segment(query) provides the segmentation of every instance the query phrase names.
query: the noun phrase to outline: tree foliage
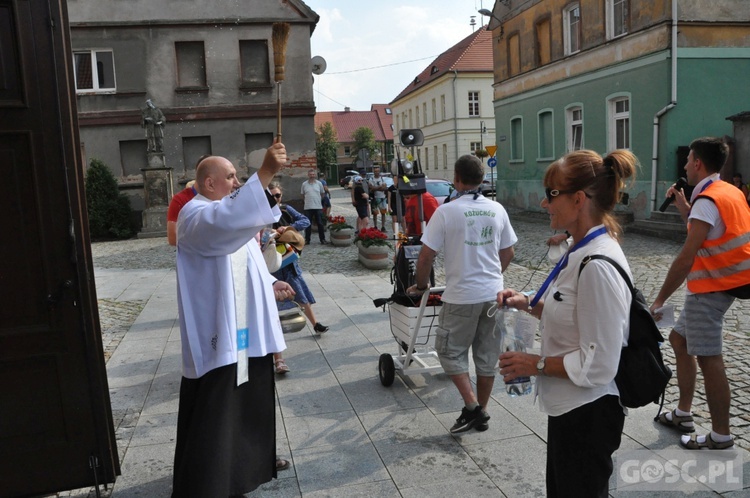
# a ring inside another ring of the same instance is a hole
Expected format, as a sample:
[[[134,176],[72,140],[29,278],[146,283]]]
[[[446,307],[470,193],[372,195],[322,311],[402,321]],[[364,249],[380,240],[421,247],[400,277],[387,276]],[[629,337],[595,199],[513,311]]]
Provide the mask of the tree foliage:
[[[379,153],[379,147],[374,137],[374,133],[370,128],[364,127],[359,127],[353,132],[352,137],[354,141],[354,145],[351,150],[351,156],[357,159],[359,151],[363,149],[367,150],[370,160],[374,159]]]
[[[119,192],[116,179],[108,167],[101,161],[97,159],[92,159],[87,172],[85,183],[90,235],[92,239],[107,239],[111,238],[124,239],[132,237],[136,231],[132,221],[132,212],[129,199],[126,195]]]
[[[337,138],[335,130],[330,122],[324,122],[316,131],[316,157],[318,169],[324,171],[330,169],[335,170],[337,165]]]

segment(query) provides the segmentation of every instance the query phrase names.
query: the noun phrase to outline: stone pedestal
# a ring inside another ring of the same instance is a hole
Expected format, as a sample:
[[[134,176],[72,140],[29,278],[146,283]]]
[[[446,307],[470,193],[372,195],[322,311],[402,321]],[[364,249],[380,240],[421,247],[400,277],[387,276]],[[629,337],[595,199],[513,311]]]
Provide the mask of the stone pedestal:
[[[343,228],[345,229],[334,230],[330,230],[330,241],[332,245],[337,246],[347,246],[352,244],[354,237],[354,230],[351,228]]]
[[[369,269],[385,269],[391,266],[392,262],[389,257],[389,246],[377,246],[375,245],[366,247],[359,242],[357,242],[358,250],[358,261],[364,266]]]
[[[169,203],[173,195],[172,168],[166,167],[163,152],[148,152],[148,167],[141,169],[143,176],[145,208],[143,212],[143,226],[138,235],[139,238],[165,237],[167,233],[167,223],[166,219]]]

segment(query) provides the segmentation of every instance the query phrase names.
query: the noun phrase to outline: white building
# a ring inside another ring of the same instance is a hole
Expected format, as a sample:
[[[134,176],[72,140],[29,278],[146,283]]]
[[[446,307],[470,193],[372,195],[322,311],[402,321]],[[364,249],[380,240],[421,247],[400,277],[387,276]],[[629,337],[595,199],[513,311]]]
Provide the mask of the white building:
[[[421,162],[423,171],[429,178],[442,178],[453,181],[453,165],[458,157],[495,144],[495,125],[493,105],[493,69],[491,33],[483,27],[442,53],[418,75],[391,103],[394,127],[394,142],[402,158],[412,151],[400,145],[399,137],[402,129],[420,128],[424,134],[424,144],[413,151]]]

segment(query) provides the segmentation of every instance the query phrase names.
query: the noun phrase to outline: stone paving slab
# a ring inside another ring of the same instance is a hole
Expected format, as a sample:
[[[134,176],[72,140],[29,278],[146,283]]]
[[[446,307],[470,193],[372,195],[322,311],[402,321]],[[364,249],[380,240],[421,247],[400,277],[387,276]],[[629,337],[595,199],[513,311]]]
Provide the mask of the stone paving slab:
[[[451,436],[446,432],[460,408],[460,400],[448,377],[441,373],[398,376],[392,387],[382,388],[377,377],[377,357],[381,352],[395,353],[397,347],[390,333],[387,314],[373,307],[372,299],[391,295],[390,270],[367,270],[356,261],[356,248],[321,245],[315,241],[304,250],[301,262],[307,281],[319,302],[314,306],[321,322],[333,325],[329,333],[315,336],[309,329],[287,336],[289,348],[285,355],[292,371],[278,382],[278,450],[293,461],[293,469],[247,496],[449,496],[468,493],[473,496],[543,496],[543,478],[546,420],[530,397],[508,399],[501,383],[496,384],[489,409],[492,418],[490,432]],[[174,250],[162,239],[138,239],[92,245],[104,340],[109,345],[110,386],[118,447],[124,473],[103,496],[167,498],[171,485],[172,434],[179,384],[180,353],[174,285]],[[732,391],[732,430],[740,447],[750,448],[750,345],[747,337],[750,303],[738,301],[728,312],[725,328],[726,360]],[[518,219],[510,218],[519,237],[514,263],[505,272],[508,287],[537,289],[552,266],[546,259],[544,241],[553,233],[542,219]],[[622,242],[637,283],[648,300],[654,298],[681,244],[627,233]],[[632,411],[626,421],[622,449],[676,447],[677,435],[653,423],[656,406]],[[334,188],[334,214],[343,215],[353,224],[354,209],[348,202],[349,192]],[[696,398],[697,423],[706,426],[705,394],[700,390]],[[676,496],[697,491],[697,487],[677,487],[677,493],[648,493],[652,496]],[[58,496],[95,496],[91,490],[75,490]],[[681,289],[670,299],[679,311],[685,290]],[[445,278],[440,257],[435,272],[439,283]],[[668,391],[668,407],[676,398],[676,381]],[[612,496],[636,495],[612,485]],[[745,477],[746,489],[724,496],[747,496],[750,476]],[[131,359],[141,367],[130,372],[125,366]],[[716,496],[706,488],[690,496]],[[150,351],[156,359],[156,368],[144,355]],[[666,357],[673,363],[670,347],[665,348]],[[453,465],[467,472],[448,472]],[[745,474],[750,466],[745,452]]]

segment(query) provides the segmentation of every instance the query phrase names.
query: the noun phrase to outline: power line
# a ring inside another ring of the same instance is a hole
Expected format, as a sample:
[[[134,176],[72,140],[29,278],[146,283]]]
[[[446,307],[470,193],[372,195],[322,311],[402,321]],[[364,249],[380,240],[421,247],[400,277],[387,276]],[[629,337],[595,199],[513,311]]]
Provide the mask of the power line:
[[[330,97],[329,97],[318,90],[316,88],[315,92],[322,96],[343,107],[347,107],[346,105],[339,102]]]
[[[330,75],[353,73],[365,71],[398,65],[416,62],[428,59],[433,59],[438,56],[428,56],[422,58],[388,64],[370,67],[336,72],[326,73]]]

